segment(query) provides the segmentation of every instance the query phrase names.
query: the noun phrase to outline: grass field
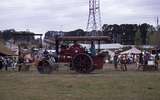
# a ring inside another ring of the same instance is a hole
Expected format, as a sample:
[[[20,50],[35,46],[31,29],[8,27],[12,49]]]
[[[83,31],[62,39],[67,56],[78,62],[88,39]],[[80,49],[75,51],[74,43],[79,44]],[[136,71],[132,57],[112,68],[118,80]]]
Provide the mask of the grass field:
[[[100,71],[92,74],[86,75],[79,74],[72,72],[57,72],[50,75],[41,75],[36,72],[37,71],[25,72],[0,72],[0,100],[160,100],[160,72],[145,72],[131,71],[125,72],[105,70],[104,71]]]

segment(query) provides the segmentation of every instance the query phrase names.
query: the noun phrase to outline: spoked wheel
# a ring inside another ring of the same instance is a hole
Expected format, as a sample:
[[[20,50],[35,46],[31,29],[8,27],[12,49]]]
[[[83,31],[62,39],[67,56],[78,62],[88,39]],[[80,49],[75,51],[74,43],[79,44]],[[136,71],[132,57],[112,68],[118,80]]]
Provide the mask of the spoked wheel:
[[[93,65],[93,61],[91,57],[89,55],[85,54],[79,54],[75,56],[72,61],[72,66],[74,69],[76,71],[80,73],[89,73],[93,71],[94,71],[95,67]]]
[[[38,65],[37,70],[38,68],[39,73],[44,74],[50,74],[52,72],[52,68],[50,64],[47,62],[49,61],[43,60],[39,62]]]

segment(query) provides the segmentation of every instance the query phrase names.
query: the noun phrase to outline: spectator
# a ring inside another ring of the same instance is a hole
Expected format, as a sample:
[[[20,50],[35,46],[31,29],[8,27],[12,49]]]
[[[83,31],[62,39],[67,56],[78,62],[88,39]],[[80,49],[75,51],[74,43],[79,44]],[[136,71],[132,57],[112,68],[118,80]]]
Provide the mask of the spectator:
[[[0,70],[2,70],[3,66],[3,58],[4,57],[0,56]]]
[[[8,71],[8,62],[9,62],[7,57],[4,57],[3,61],[5,69],[5,71]]]
[[[20,72],[24,63],[24,59],[21,55],[18,60],[18,64],[19,64],[18,68],[18,72]]]
[[[117,70],[118,68],[118,56],[119,55],[115,54],[113,60],[115,69]]]
[[[141,52],[137,58],[137,62],[138,60],[137,65],[137,70],[140,70],[144,65],[144,59],[143,52],[142,54]]]
[[[140,58],[138,54],[135,59],[136,61],[136,65],[138,71],[140,68],[140,61],[139,60]]]
[[[159,57],[158,53],[156,53],[155,60],[155,70],[158,70],[158,65]]]
[[[16,58],[13,58],[12,68],[15,72],[16,68],[17,63]]]
[[[139,58],[139,64],[142,65],[143,63],[143,55],[144,54],[140,53]]]
[[[123,71],[127,71],[127,57],[123,55],[123,56],[120,57],[121,70]]]

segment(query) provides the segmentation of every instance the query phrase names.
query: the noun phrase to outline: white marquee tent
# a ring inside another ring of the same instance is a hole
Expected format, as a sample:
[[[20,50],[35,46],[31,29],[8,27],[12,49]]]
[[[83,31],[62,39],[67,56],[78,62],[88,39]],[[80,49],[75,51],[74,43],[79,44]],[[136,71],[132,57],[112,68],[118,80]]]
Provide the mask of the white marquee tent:
[[[102,44],[101,43],[100,48],[104,50],[115,49],[119,49],[123,48],[123,45],[116,43],[118,44]],[[82,46],[87,48],[88,50],[90,48],[90,44],[81,44]],[[98,49],[98,44],[95,44],[95,48]]]
[[[131,49],[120,53],[123,54],[140,54],[142,52],[140,50],[136,48],[133,48]]]

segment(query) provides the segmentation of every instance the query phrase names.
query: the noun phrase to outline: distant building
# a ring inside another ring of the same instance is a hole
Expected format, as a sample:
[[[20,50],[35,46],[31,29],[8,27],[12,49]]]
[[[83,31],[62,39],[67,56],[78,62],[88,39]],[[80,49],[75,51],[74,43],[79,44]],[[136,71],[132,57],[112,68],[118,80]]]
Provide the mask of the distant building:
[[[48,39],[53,38],[58,35],[63,36],[65,32],[59,31],[49,31],[45,33],[45,37],[43,38]]]

